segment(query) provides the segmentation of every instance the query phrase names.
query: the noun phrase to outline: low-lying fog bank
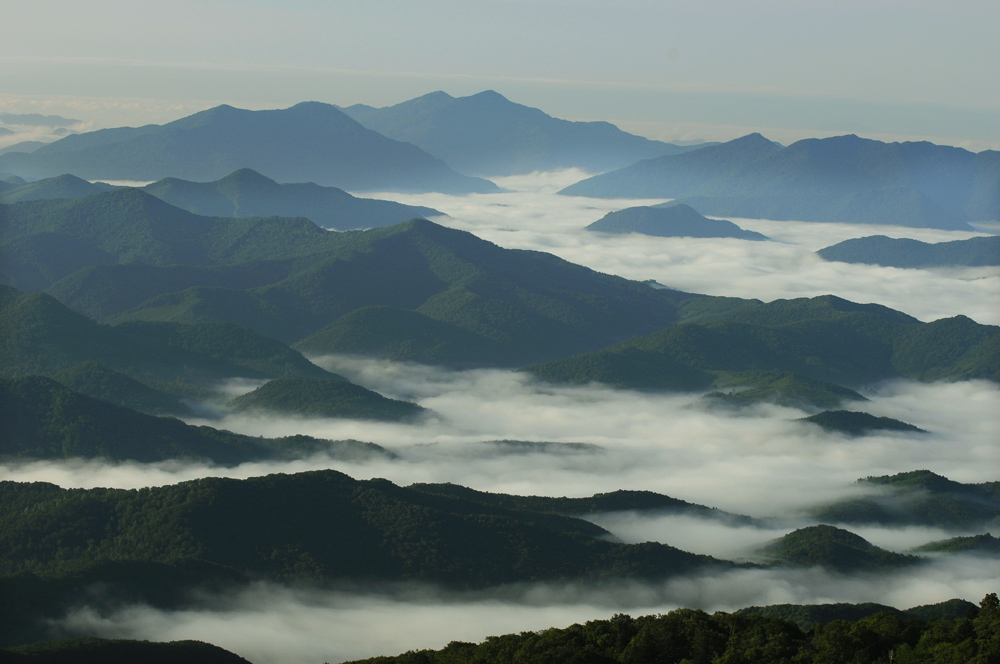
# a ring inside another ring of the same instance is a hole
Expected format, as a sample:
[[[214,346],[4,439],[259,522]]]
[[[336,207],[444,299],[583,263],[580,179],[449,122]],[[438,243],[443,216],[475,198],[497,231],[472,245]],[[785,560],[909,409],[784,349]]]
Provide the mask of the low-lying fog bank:
[[[743,570],[712,576],[696,576],[654,584],[539,585],[503,588],[493,592],[447,593],[430,587],[394,586],[366,592],[297,590],[261,584],[232,596],[202,597],[202,608],[167,612],[144,606],[130,606],[104,616],[89,608],[77,609],[53,626],[56,634],[156,640],[196,639],[211,642],[244,656],[256,664],[314,664],[379,655],[389,655],[422,648],[440,648],[452,641],[480,641],[487,636],[573,624],[625,612],[634,616],[661,613],[680,607],[732,611],[746,606],[784,603],[875,602],[903,609],[958,597],[977,602],[996,584],[996,562],[961,556],[928,564],[917,577],[911,570],[889,574],[846,576],[817,570]]]
[[[537,382],[524,374],[495,370],[451,371],[432,367],[334,356],[316,360],[322,365],[387,396],[414,399],[435,415],[412,425],[349,420],[229,415],[220,420],[193,421],[247,434],[275,437],[301,433],[332,440],[353,439],[382,444],[400,457],[340,460],[323,454],[294,461],[254,462],[228,469],[181,461],[145,464],[90,461],[8,462],[0,466],[6,479],[49,481],[67,487],[109,486],[126,488],[167,484],[203,476],[243,477],[332,467],[359,479],[383,477],[402,485],[418,482],[450,482],[488,491],[526,495],[583,496],[620,489],[648,490],[754,517],[787,516],[860,490],[854,483],[858,478],[924,468],[961,482],[992,481],[1000,464],[1000,387],[985,381],[933,384],[896,381],[867,390],[868,401],[854,406],[877,415],[893,417],[927,430],[927,434],[887,433],[850,438],[796,420],[806,414],[796,409],[762,405],[741,411],[713,407],[696,394],[650,394],[597,387],[557,387]],[[499,440],[584,443],[589,446],[497,446],[482,443]]]
[[[813,252],[846,239],[874,235],[914,238],[928,243],[965,239],[982,233],[860,224],[821,223],[728,218],[742,228],[764,234],[775,242],[755,242],[732,239],[663,238],[638,235],[608,235],[582,230],[608,212],[634,206],[662,203],[664,199],[599,199],[556,195],[559,190],[588,176],[582,170],[568,170],[494,179],[507,193],[462,196],[388,193],[373,195],[409,204],[430,206],[450,216],[435,219],[438,223],[471,232],[504,247],[545,251],[597,270],[637,280],[653,279],[666,286],[691,292],[772,300],[782,298],[809,297],[831,293],[856,302],[874,302],[898,309],[925,321],[962,314],[984,324],[1000,324],[1000,268],[904,269],[823,261]]]

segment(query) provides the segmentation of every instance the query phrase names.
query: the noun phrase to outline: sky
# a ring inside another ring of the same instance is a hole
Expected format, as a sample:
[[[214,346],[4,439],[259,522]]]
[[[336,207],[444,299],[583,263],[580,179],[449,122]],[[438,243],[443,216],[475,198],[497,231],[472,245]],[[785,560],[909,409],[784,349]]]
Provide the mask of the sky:
[[[203,1],[100,0],[89,3],[42,0],[7,4],[0,19],[0,112],[48,112],[84,121],[86,128],[165,122],[220,103],[250,108],[278,108],[306,100],[351,104],[389,105],[439,89],[459,97],[492,88],[512,99],[563,118],[612,121],[630,131],[668,140],[724,140],[757,130],[785,143],[802,137],[854,133],[892,140],[923,138],[977,149],[1000,147],[1000,85],[996,85],[1000,46],[994,32],[1000,23],[1000,4],[992,0],[964,0],[952,3],[896,0],[829,2],[779,0],[690,2],[633,0],[618,2],[543,0],[322,2],[318,0]]]

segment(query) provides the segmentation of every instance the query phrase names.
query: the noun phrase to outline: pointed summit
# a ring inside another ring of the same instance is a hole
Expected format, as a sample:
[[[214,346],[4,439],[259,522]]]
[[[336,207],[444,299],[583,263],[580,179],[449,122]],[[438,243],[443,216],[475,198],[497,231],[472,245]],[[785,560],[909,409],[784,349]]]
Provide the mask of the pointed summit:
[[[497,91],[486,90],[473,95],[456,98],[437,92],[389,107],[352,106],[343,110],[363,125],[392,138],[413,143],[442,159],[462,172],[486,176],[521,174],[543,170],[576,167],[591,171],[603,171],[629,164],[641,159],[689,150],[685,148],[628,134],[605,122],[572,122],[551,117],[540,110],[511,101]]]

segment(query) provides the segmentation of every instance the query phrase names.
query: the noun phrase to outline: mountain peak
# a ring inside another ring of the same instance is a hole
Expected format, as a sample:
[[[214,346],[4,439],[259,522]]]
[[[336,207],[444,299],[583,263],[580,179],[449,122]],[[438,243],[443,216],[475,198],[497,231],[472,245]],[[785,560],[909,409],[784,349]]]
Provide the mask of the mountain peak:
[[[508,99],[499,93],[493,90],[486,90],[467,97],[470,99],[474,99],[509,102]]]
[[[219,183],[231,183],[243,185],[262,186],[277,185],[275,181],[250,168],[243,168],[234,171],[220,180]]]
[[[760,147],[780,147],[780,145],[775,142],[768,139],[758,132],[753,132],[753,133],[746,135],[728,142],[729,145],[737,146]]]
[[[438,90],[421,96],[410,101],[416,102],[425,101],[433,101],[433,102],[454,100],[455,98],[451,95],[443,91]]]

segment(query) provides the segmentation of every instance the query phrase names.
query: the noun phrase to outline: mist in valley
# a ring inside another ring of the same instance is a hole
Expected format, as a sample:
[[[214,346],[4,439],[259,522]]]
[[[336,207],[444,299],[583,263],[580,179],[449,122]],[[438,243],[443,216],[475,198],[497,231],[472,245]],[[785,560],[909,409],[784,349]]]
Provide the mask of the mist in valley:
[[[398,484],[450,482],[489,492],[578,497],[622,489],[646,490],[762,520],[753,523],[673,514],[607,513],[587,517],[624,542],[658,541],[689,551],[734,560],[752,560],[758,546],[808,524],[810,508],[873,490],[855,484],[861,478],[924,468],[961,482],[995,481],[1000,462],[1000,386],[984,381],[924,384],[903,380],[868,386],[852,408],[909,422],[927,434],[880,433],[851,438],[798,420],[811,412],[766,404],[740,409],[715,406],[701,394],[636,392],[595,385],[567,387],[544,384],[523,373],[495,369],[459,370],[347,356],[311,357],[319,365],[389,397],[415,401],[430,412],[413,424],[227,413],[221,404],[260,385],[238,377],[218,387],[218,398],[198,405],[203,416],[187,421],[265,438],[302,434],[330,440],[354,439],[379,444],[396,455],[343,458],[323,453],[300,459],[247,463],[232,468],[181,460],[149,464],[92,460],[4,462],[0,472],[6,480],[51,482],[64,487],[139,487],[164,485],[211,475],[238,478],[332,468],[359,479],[386,478]],[[54,633],[157,640],[198,639],[212,642],[257,662],[323,662],[443,646],[453,640],[477,641],[489,635],[559,626],[624,612],[639,615],[689,607],[712,611],[778,603],[877,602],[903,608],[961,597],[976,602],[997,584],[997,562],[959,555],[898,572],[850,576],[813,569],[749,569],[679,578],[656,584],[560,584],[508,587],[472,593],[451,593],[421,585],[323,590],[259,584],[230,595],[199,598],[196,609],[163,611],[140,605],[104,612],[80,606],[52,626]],[[927,321],[963,313],[982,323],[1000,323],[1000,273],[999,269],[909,270],[824,262],[812,252],[846,238],[882,234],[932,241],[962,239],[974,234],[919,229],[732,219],[742,227],[769,235],[774,242],[602,235],[581,230],[610,210],[662,201],[599,200],[557,196],[554,192],[586,174],[567,171],[498,180],[508,193],[459,197],[434,194],[384,197],[446,211],[439,223],[473,232],[504,247],[547,251],[604,272],[694,292],[769,299],[834,294],[859,302],[879,302]],[[957,529],[849,527],[878,546],[902,552],[927,542],[966,533]],[[498,444],[494,441],[528,441],[539,445]]]
[[[990,588],[995,588],[996,562],[965,555],[927,564],[917,577],[912,571],[846,576],[815,569],[766,569],[740,570],[714,575],[699,574],[657,583],[536,584],[505,587],[489,591],[455,593],[418,585],[394,585],[365,589],[318,590],[258,584],[233,594],[200,597],[198,609],[163,611],[143,605],[129,605],[105,613],[89,607],[77,608],[51,626],[53,635],[96,634],[104,637],[161,640],[195,639],[209,641],[260,664],[270,662],[312,664],[399,653],[425,648],[441,648],[451,641],[478,642],[491,635],[546,629],[627,613],[634,616],[664,613],[680,607],[730,611],[749,606],[790,603],[874,602],[904,608],[959,597],[978,602]]]
[[[1000,324],[1000,268],[959,268],[905,269],[824,261],[814,252],[847,239],[875,235],[939,242],[965,239],[985,233],[873,225],[728,218],[742,228],[766,235],[771,243],[722,238],[663,238],[635,234],[611,235],[582,230],[609,212],[635,206],[660,204],[667,199],[601,199],[556,195],[559,190],[589,176],[576,168],[560,171],[494,179],[507,193],[452,196],[441,194],[364,194],[435,208],[450,216],[433,219],[438,223],[468,231],[506,248],[546,251],[595,270],[641,281],[652,279],[670,288],[697,293],[769,300],[833,294],[860,303],[874,302],[905,312],[925,322],[961,314],[985,324]]]

